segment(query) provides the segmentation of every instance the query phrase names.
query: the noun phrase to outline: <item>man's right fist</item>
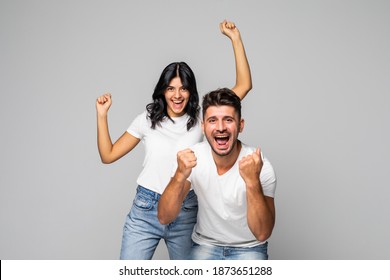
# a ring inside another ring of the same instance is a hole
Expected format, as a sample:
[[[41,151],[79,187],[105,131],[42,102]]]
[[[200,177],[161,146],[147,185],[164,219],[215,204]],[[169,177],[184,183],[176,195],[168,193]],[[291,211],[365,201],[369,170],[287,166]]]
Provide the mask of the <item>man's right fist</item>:
[[[195,167],[197,163],[197,159],[194,153],[190,148],[183,150],[178,152],[177,155],[178,171],[187,179],[190,175],[193,167]]]

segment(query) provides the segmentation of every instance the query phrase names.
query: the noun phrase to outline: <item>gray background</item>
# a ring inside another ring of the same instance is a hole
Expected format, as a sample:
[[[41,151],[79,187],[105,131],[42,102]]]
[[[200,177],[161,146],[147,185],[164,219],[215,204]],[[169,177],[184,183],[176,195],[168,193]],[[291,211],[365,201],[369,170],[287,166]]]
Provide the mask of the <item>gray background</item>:
[[[101,165],[96,146],[96,125],[95,102],[97,96],[109,90],[114,95],[109,117],[111,136],[115,141],[151,99],[151,93],[163,68],[172,61],[186,61],[196,74],[201,95],[214,88],[234,85],[234,62],[230,41],[219,32],[218,24],[225,18],[234,21],[240,29],[246,48],[253,76],[253,89],[243,103],[246,128],[241,137],[244,142],[261,147],[276,169],[278,177],[276,202],[277,220],[269,249],[271,259],[390,259],[389,188],[390,53],[390,2],[376,0],[280,1],[192,1],[54,1],[0,0],[0,80],[1,84],[0,137],[0,259],[118,259],[123,224],[135,192],[137,176],[141,168],[144,150],[141,144],[131,154],[111,165]],[[165,245],[160,243],[155,259],[167,259]]]

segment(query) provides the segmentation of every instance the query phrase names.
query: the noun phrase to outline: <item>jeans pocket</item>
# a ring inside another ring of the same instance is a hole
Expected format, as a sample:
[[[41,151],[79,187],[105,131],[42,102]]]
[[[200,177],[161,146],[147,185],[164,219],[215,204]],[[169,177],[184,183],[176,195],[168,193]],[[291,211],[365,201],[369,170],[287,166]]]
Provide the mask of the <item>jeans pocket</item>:
[[[264,255],[268,258],[268,241],[265,242],[255,247],[255,250]]]
[[[135,207],[141,210],[150,210],[153,206],[153,201],[151,198],[138,193],[139,194],[136,194],[134,201],[134,203],[133,203]]]

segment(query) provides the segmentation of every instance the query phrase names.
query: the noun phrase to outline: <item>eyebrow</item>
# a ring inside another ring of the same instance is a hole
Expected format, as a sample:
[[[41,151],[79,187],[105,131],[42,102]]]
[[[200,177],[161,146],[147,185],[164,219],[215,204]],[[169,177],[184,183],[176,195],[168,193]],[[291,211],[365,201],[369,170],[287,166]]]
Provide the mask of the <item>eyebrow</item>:
[[[165,88],[176,88],[178,87],[174,86],[169,85]],[[186,88],[183,84],[182,86],[180,86],[177,88],[182,89],[183,88],[187,89],[187,86]]]
[[[222,117],[223,120],[229,118],[235,119],[234,118],[234,116],[226,115]],[[206,121],[212,119],[217,119],[218,117],[214,115],[209,117],[206,119]]]

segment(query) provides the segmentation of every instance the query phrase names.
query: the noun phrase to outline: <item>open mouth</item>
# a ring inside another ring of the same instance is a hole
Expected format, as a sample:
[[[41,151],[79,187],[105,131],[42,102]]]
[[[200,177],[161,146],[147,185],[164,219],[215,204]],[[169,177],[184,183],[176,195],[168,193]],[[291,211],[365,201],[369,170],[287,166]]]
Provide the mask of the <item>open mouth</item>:
[[[184,102],[184,100],[173,100],[172,103],[173,101],[173,105],[175,109],[180,109],[182,106]]]
[[[216,136],[214,137],[215,141],[218,145],[219,146],[223,146],[227,145],[227,144],[229,140],[229,136],[227,135],[219,135],[221,136]]]

